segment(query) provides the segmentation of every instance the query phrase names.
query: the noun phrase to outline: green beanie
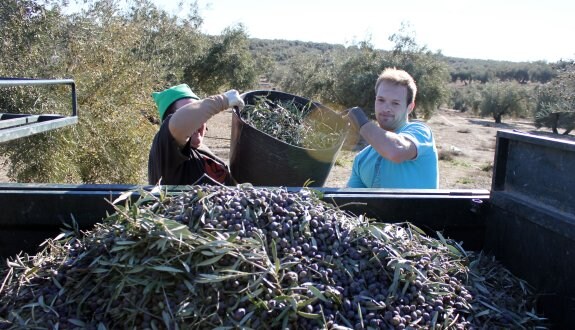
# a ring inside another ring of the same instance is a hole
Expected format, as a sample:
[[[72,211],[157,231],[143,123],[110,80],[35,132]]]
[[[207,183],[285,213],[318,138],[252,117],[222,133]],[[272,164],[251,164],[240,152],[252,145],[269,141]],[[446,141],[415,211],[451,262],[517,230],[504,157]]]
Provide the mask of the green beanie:
[[[162,121],[165,113],[171,104],[180,99],[185,98],[190,98],[194,99],[199,100],[199,98],[190,88],[187,84],[181,84],[167,89],[161,92],[153,92],[152,96],[157,106],[161,122]]]

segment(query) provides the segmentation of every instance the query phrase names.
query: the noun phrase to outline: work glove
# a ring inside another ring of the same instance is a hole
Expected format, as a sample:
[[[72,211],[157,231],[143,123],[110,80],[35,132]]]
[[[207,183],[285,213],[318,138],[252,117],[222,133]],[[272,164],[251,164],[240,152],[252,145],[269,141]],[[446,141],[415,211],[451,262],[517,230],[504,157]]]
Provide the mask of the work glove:
[[[353,107],[353,108],[345,110],[344,112],[344,116],[343,117],[349,121],[351,123],[352,129],[358,132],[361,128],[364,125],[370,121],[364,112],[360,107]]]
[[[242,99],[239,94],[237,90],[233,89],[224,93],[224,94],[228,101],[229,107],[237,107],[241,110],[245,105],[244,101]]]

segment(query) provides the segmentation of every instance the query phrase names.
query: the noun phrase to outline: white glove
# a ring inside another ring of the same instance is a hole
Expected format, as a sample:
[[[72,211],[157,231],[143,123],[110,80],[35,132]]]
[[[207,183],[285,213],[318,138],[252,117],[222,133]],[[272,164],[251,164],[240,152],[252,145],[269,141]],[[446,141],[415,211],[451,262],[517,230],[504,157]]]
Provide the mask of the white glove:
[[[237,107],[241,110],[245,105],[244,101],[242,99],[239,94],[237,90],[233,89],[224,93],[228,101],[229,106],[232,107]]]

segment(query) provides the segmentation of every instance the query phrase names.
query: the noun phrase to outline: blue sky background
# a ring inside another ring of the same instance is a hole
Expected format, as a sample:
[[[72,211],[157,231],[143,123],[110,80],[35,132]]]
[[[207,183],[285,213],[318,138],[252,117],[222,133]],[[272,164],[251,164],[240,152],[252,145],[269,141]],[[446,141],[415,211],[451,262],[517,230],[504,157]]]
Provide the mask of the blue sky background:
[[[224,28],[240,23],[245,26],[250,37],[266,39],[282,39],[334,43],[348,45],[368,39],[377,49],[391,50],[392,45],[388,40],[389,36],[399,31],[402,23],[407,23],[414,34],[417,43],[433,51],[441,50],[444,55],[456,57],[516,61],[543,61],[553,62],[563,59],[575,59],[575,1],[559,0],[410,0],[406,1],[362,0],[343,1],[337,0],[198,0],[200,14],[204,21],[202,31],[209,34],[220,34]],[[179,0],[157,0],[158,6],[175,14]]]

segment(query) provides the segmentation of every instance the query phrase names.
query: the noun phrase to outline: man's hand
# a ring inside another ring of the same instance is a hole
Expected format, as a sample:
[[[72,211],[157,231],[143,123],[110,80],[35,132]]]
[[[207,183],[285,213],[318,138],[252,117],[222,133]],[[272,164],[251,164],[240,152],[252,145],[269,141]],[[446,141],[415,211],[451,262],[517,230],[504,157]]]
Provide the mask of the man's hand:
[[[344,115],[345,113],[344,118],[348,120],[351,124],[353,129],[358,132],[361,128],[364,125],[370,121],[369,119],[364,112],[360,107],[353,107],[353,108],[345,110]]]
[[[237,90],[233,89],[224,93],[228,101],[229,106],[232,107],[237,107],[241,110],[245,105],[244,101],[242,99],[239,94]]]

